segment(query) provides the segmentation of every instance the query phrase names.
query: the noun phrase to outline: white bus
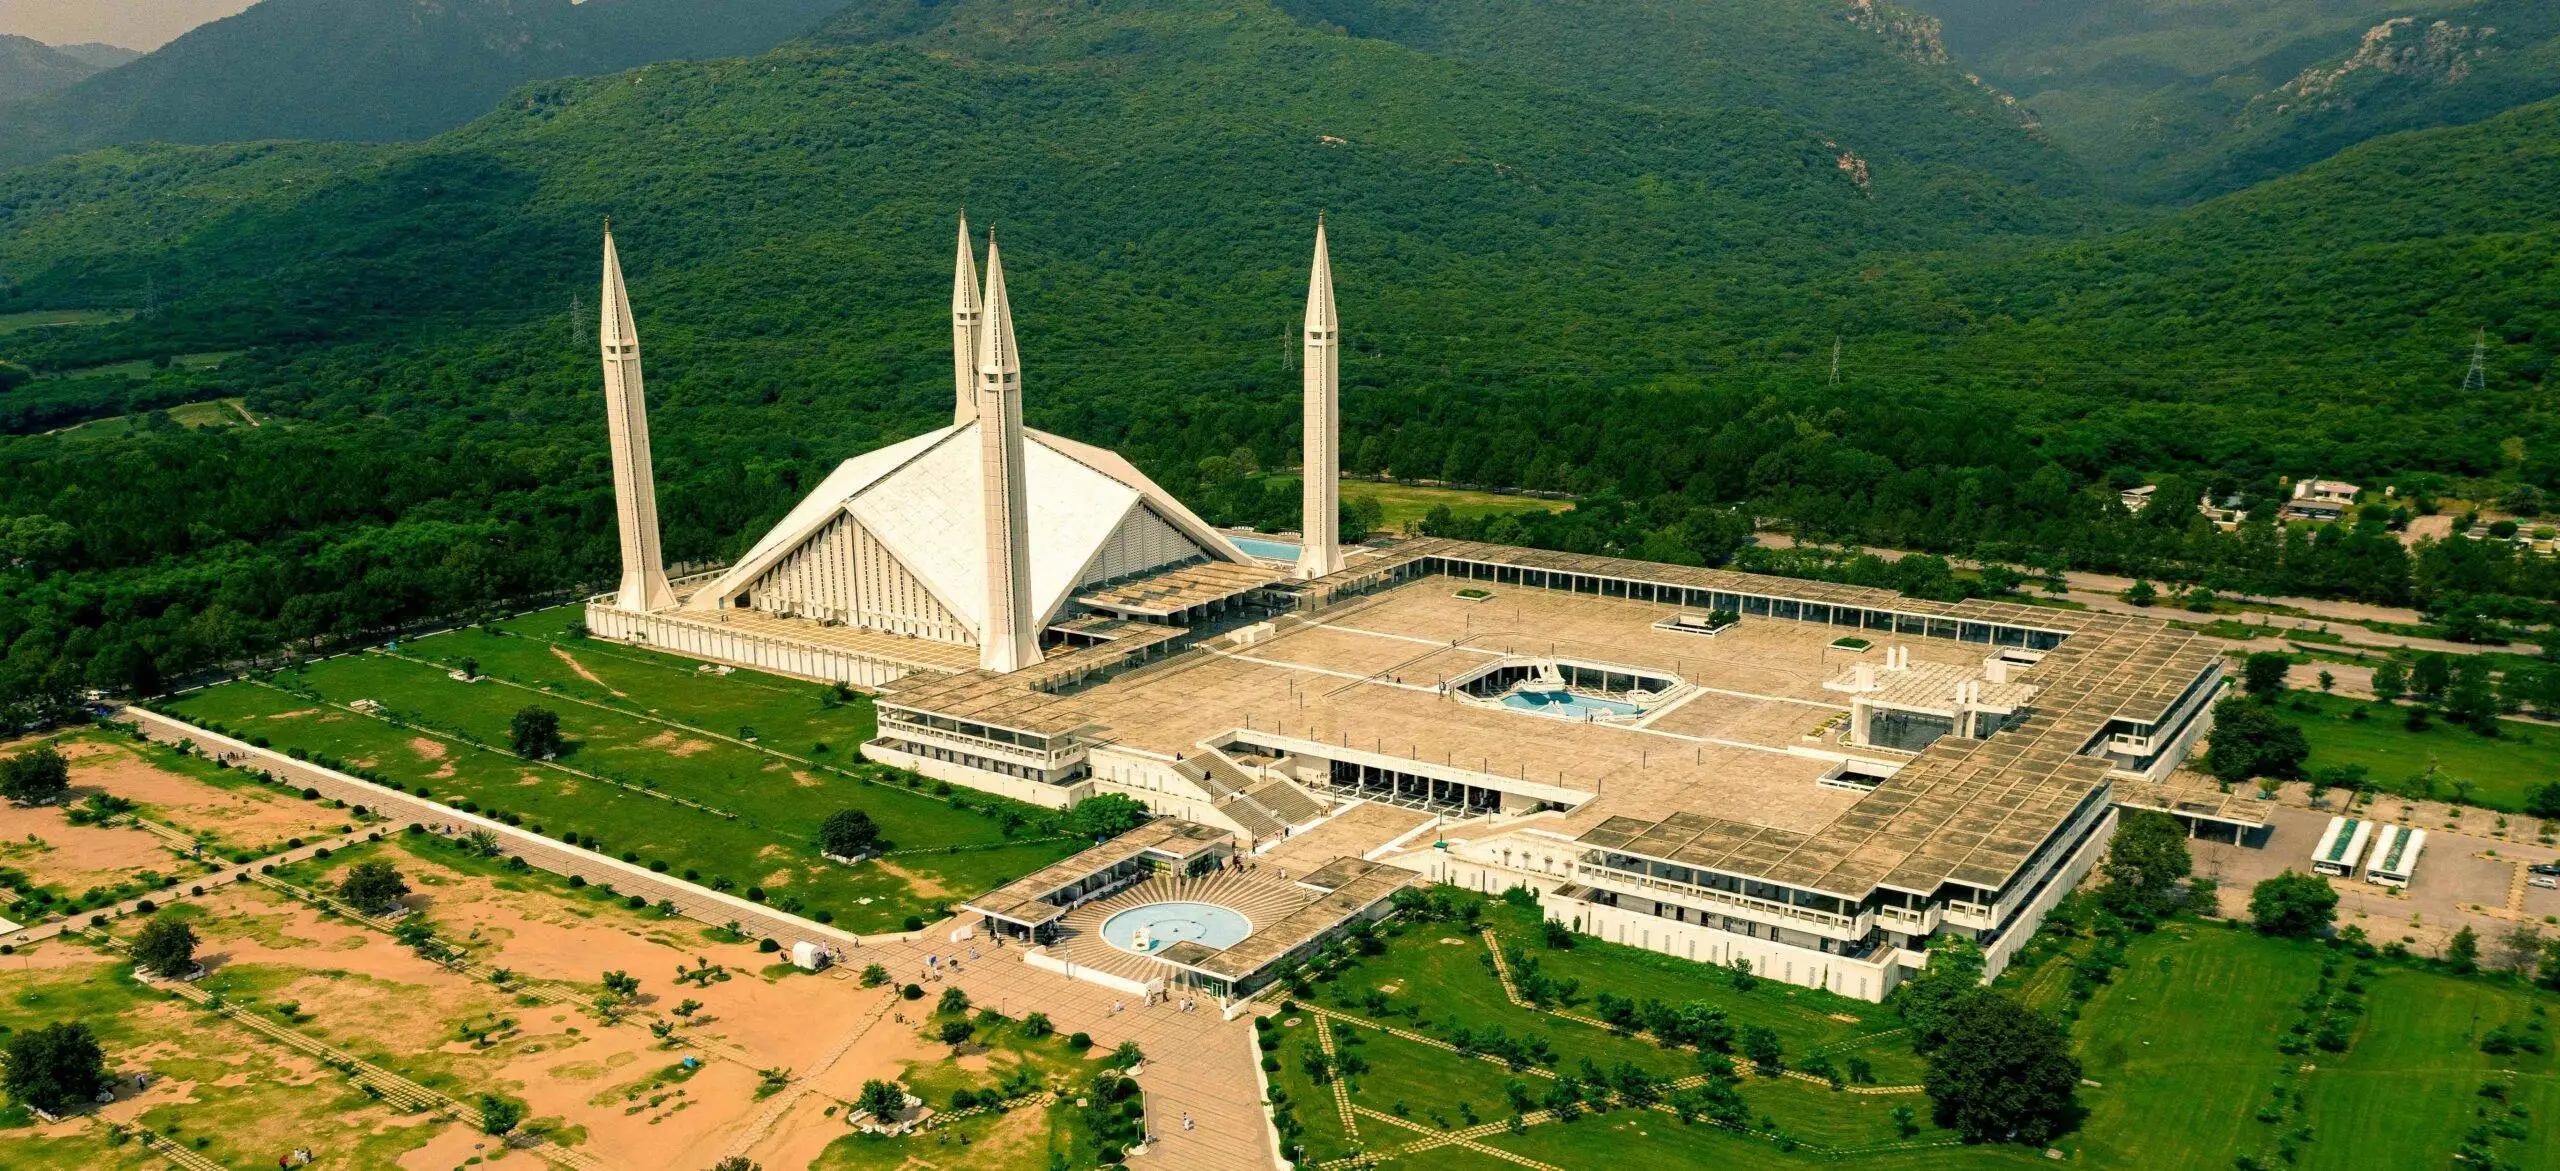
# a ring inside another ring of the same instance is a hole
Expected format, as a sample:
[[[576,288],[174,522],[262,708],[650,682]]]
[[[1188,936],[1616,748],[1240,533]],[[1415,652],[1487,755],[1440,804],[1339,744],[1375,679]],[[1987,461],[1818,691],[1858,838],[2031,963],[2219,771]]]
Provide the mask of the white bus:
[[[2420,856],[2427,835],[2425,831],[2407,826],[2389,825],[2383,827],[2374,843],[2368,863],[2366,878],[2370,883],[2403,888],[2409,885]]]
[[[2341,878],[2353,877],[2364,854],[2372,834],[2372,823],[2362,819],[2334,816],[2314,851],[2312,866],[2315,872]]]

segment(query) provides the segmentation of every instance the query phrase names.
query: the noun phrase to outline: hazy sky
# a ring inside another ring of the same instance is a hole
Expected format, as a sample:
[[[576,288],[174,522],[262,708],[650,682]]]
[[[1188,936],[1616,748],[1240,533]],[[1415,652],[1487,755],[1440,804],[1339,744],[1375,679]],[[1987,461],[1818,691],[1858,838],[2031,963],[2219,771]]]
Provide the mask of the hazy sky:
[[[0,0],[0,33],[15,34],[54,44],[101,42],[147,51],[157,48],[199,24],[238,13],[256,0]]]

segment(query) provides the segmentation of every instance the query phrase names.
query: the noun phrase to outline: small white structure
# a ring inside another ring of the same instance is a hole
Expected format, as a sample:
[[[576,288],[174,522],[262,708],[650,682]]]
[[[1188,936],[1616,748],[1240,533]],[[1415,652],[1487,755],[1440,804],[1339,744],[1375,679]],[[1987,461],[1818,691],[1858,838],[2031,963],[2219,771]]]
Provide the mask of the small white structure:
[[[2389,825],[2383,827],[2374,843],[2366,874],[2369,883],[2404,889],[2410,884],[2427,836],[2423,830],[2407,826]]]
[[[813,972],[822,970],[831,964],[834,958],[833,952],[824,945],[809,941],[797,941],[792,946],[790,954],[793,964],[800,969]]]
[[[2333,521],[2342,519],[2354,506],[2361,487],[2351,483],[2312,477],[2297,482],[2293,487],[2291,497],[2281,511],[2284,518],[2312,521]]]
[[[2366,820],[2338,816],[2331,819],[2313,854],[2312,865],[2315,872],[2336,877],[2352,877],[2369,844],[2373,829],[2372,823]]]

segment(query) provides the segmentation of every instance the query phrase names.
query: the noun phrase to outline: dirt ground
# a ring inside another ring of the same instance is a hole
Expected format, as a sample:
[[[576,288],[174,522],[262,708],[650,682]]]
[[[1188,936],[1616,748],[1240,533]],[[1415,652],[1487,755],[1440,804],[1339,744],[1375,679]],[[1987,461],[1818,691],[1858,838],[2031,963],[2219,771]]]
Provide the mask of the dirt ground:
[[[72,766],[71,781],[76,795],[98,790],[139,803],[147,815],[189,831],[210,831],[223,849],[254,849],[276,845],[292,837],[311,839],[333,835],[345,816],[275,791],[248,787],[226,788],[156,765],[138,748],[111,742],[76,740],[63,746]]]
[[[779,959],[747,945],[712,942],[698,924],[563,899],[536,889],[508,889],[497,880],[445,870],[398,853],[393,859],[415,888],[411,901],[449,936],[469,942],[478,961],[532,978],[595,988],[606,971],[624,971],[643,981],[630,1024],[602,1028],[585,1012],[559,1008],[507,1008],[542,1047],[517,1054],[493,1075],[530,1105],[533,1118],[559,1117],[588,1130],[581,1149],[620,1166],[708,1166],[753,1124],[765,1105],[755,1099],[759,1069],[778,1068],[805,1075],[858,1028],[863,1034],[810,1087],[807,1099],[775,1123],[751,1152],[769,1166],[800,1166],[843,1131],[842,1109],[826,1118],[823,1108],[852,1098],[866,1078],[895,1076],[905,1062],[935,1055],[935,1048],[906,1028],[864,1026],[888,990],[859,986],[860,955],[834,973],[763,976]],[[369,942],[326,958],[329,967],[358,971],[375,962],[425,978],[451,978],[376,935]],[[668,1048],[652,1038],[645,1025],[688,998],[702,1005]],[[652,1077],[689,1055],[703,1059],[703,1069],[677,1085],[650,1085]],[[698,986],[674,983],[676,972],[708,963],[730,976]],[[798,1162],[777,1162],[763,1154],[770,1148],[809,1152]]]
[[[112,887],[147,869],[166,875],[182,872],[182,861],[153,836],[139,829],[70,825],[62,808],[0,806],[0,865],[23,872],[36,882],[76,895],[92,887]]]

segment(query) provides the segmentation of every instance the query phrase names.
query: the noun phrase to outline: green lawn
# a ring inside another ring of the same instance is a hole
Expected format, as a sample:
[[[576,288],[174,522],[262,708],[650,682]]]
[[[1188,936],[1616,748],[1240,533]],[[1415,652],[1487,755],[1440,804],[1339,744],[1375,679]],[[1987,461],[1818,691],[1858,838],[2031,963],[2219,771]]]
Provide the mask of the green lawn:
[[[413,789],[425,785],[440,800],[510,813],[548,834],[599,838],[615,856],[628,854],[739,892],[760,887],[787,909],[825,911],[853,930],[898,929],[906,917],[989,888],[1073,852],[1074,842],[1015,839],[1038,836],[1027,826],[1010,837],[1001,818],[950,803],[1013,808],[997,799],[964,792],[950,796],[865,780],[894,774],[853,760],[853,748],[871,729],[868,703],[833,704],[827,689],[741,672],[725,677],[674,669],[642,653],[582,644],[574,654],[605,686],[587,682],[543,640],[476,632],[425,639],[400,651],[460,659],[468,652],[492,678],[463,683],[437,667],[382,654],[350,655],[279,677],[278,684],[320,695],[319,704],[275,687],[240,681],[193,693],[172,705],[180,714],[382,773]],[[813,842],[818,822],[844,806],[867,811],[899,852],[851,869],[821,859]],[[469,743],[505,745],[512,713],[528,705],[556,711],[572,748],[558,763],[588,778]],[[791,751],[805,756],[822,736],[844,769],[784,758],[728,739],[743,727],[782,729]],[[409,727],[334,707],[371,699]],[[698,809],[626,785],[700,803]],[[529,687],[500,682],[514,674]]]
[[[1376,499],[1383,509],[1383,529],[1399,531],[1422,520],[1433,508],[1445,505],[1459,518],[1545,510],[1559,512],[1572,508],[1573,501],[1459,489],[1347,480],[1340,487],[1345,501],[1366,497]]]
[[[2521,1168],[2560,1171],[2560,1149],[2542,1128],[2560,1114],[2560,1061],[2549,1055],[2484,1056],[2477,1045],[2489,1028],[2545,1022],[2560,995],[2375,961],[2358,1030],[2347,1052],[2287,1055],[2278,1048],[2331,964],[2334,995],[2343,995],[2356,961],[2317,944],[2271,939],[2218,924],[2180,921],[2133,940],[2125,965],[2088,1001],[2072,1029],[2085,1074],[2083,1126],[2056,1143],[2065,1165],[2167,1171],[2226,1171],[2242,1153],[2270,1159],[2280,1139],[2294,1141],[2302,1168],[2445,1167],[2486,1108],[2502,1120],[2506,1105],[2478,1095],[2483,1081],[2498,1079],[2524,1111],[2527,1138],[2495,1138],[2493,1153]],[[1803,1081],[1750,1078],[1740,1088],[1753,1113],[1801,1143],[1798,1149],[1658,1113],[1620,1110],[1488,1136],[1486,1145],[1574,1171],[1643,1167],[1646,1171],[1855,1163],[1899,1170],[2023,1167],[2047,1163],[2039,1151],[2009,1146],[1961,1146],[1930,1125],[1924,1095],[1843,1095]],[[1384,1021],[1435,1036],[1454,1023],[1549,1037],[1567,1073],[1586,1055],[1603,1068],[1625,1059],[1669,1075],[1695,1071],[1694,1057],[1506,1004],[1475,950],[1444,942],[1466,934],[1450,924],[1411,922],[1392,932],[1385,954],[1360,959],[1312,991],[1315,1002],[1367,1017],[1366,991],[1390,983],[1421,996],[1391,996]],[[1593,992],[1712,1001],[1738,1022],[1777,1029],[1791,1054],[1865,1052],[1886,1081],[1925,1076],[1900,1034],[1874,1035],[1894,1021],[1885,1009],[1764,981],[1742,993],[1724,971],[1583,939],[1567,953],[1530,947],[1547,975],[1581,981],[1580,1012]],[[1549,1080],[1374,1033],[1359,1047],[1370,1068],[1348,1082],[1358,1102],[1434,1129],[1463,1124],[1460,1101],[1490,1122],[1510,1114],[1504,1083],[1516,1079],[1542,1098]],[[1274,1084],[1289,1094],[1315,1160],[1349,1154],[1329,1091],[1299,1069],[1312,1027],[1285,1030]],[[2002,983],[2047,1007],[2059,1004],[2072,950],[2045,952]],[[1393,1156],[1388,1166],[1469,1170],[1507,1165],[1480,1152],[1444,1147]],[[1426,1136],[1368,1119],[1360,1125],[1365,1150],[1382,1155]],[[1526,913],[1496,904],[1486,916],[1504,939],[1529,939]],[[2300,1087],[2300,1106],[2264,1123],[2257,1117],[2278,1086]],[[1922,1131],[1906,1146],[1890,1118],[1896,1104],[1916,1108]]]
[[[1564,1073],[1629,1064],[1671,1080],[1700,1073],[1702,1055],[1510,1004],[1486,964],[1481,938],[1453,923],[1414,922],[1391,925],[1384,954],[1359,959],[1310,990],[1316,1004],[1443,1039],[1460,1026],[1477,1033],[1496,1025],[1511,1037],[1542,1037],[1557,1056],[1551,1071]],[[1580,982],[1569,1009],[1588,1015],[1593,994],[1603,989],[1640,999],[1705,1000],[1723,1008],[1738,1026],[1764,1024],[1779,1032],[1792,1056],[1823,1049],[1836,1063],[1855,1053],[1873,1061],[1881,1081],[1915,1083],[1922,1073],[1901,1035],[1872,1036],[1885,1026],[1874,1006],[1765,981],[1745,993],[1723,971],[1585,938],[1568,952],[1534,946],[1534,912],[1494,904],[1485,917],[1505,943],[1521,943],[1548,976]],[[1736,1136],[1703,1123],[1684,1126],[1669,1114],[1625,1112],[1533,1127],[1521,1136],[1498,1135],[1487,1143],[1569,1167],[1594,1167],[1587,1145],[1600,1131],[1641,1116],[1635,1127],[1678,1147],[1673,1166],[1814,1162],[1840,1151],[1900,1144],[1891,1111],[1909,1104],[1923,1116],[1921,1143],[1948,1137],[1925,1124],[1928,1103],[1917,1094],[1850,1095],[1794,1079],[1753,1079],[1741,1088],[1756,1117],[1766,1115],[1804,1146],[1793,1153],[1766,1139]],[[1513,1112],[1506,1086],[1516,1081],[1541,1100],[1554,1083],[1549,1078],[1371,1031],[1358,1031],[1361,1043],[1343,1046],[1354,1026],[1336,1024],[1337,1046],[1362,1054],[1369,1069],[1346,1080],[1355,1100],[1368,1108],[1396,1113],[1431,1130],[1464,1126],[1469,1109],[1482,1121],[1500,1120]],[[1312,1159],[1350,1154],[1329,1087],[1316,1085],[1300,1066],[1315,1040],[1310,1024],[1281,1031],[1280,1072],[1270,1075],[1294,1105]],[[1372,1119],[1361,1124],[1364,1146],[1372,1153],[1390,1151],[1420,1136]],[[1439,1148],[1395,1160],[1420,1166],[1472,1165],[1482,1154]],[[1367,1000],[1372,992],[1392,988],[1383,1012]]]
[[[98,325],[128,320],[134,315],[130,310],[60,309],[0,314],[0,335],[47,327]]]
[[[2426,732],[2409,732],[2404,725],[2407,706],[2387,707],[2328,696],[2298,693],[2275,707],[2281,718],[2302,728],[2312,750],[2306,770],[2353,764],[2366,767],[2376,784],[2392,791],[2426,799],[2457,800],[2457,782],[2469,783],[2466,803],[2509,812],[2519,811],[2530,789],[2560,776],[2560,732],[2500,720],[2501,736],[2484,737],[2462,726],[2435,720]],[[2424,792],[2419,779],[2433,766],[2440,778],[2433,793]],[[2369,709],[2369,718],[2355,721],[2348,713],[2360,707]],[[2313,712],[2295,711],[2294,702],[2308,700]]]
[[[2560,1142],[2553,1142],[2551,1128],[2560,1118],[2560,1079],[2551,1053],[2490,1056],[2479,1051],[2479,1040],[2493,1028],[2545,1020],[2559,998],[2418,971],[2384,969],[2372,987],[2363,1027],[2346,1055],[2324,1055],[2309,1080],[2304,1119],[2314,1129],[2315,1141],[2303,1148],[2302,1168],[2441,1167],[2485,1109],[2503,1111],[2502,1105],[2477,1094],[2484,1081],[2506,1081],[2509,1101],[2525,1108],[2532,1136],[2526,1141],[2503,1140],[2494,1147],[2500,1157],[2526,1169],[2560,1168]]]
[[[2087,1005],[2075,1033],[2086,1077],[2101,1084],[2081,1094],[2089,1115],[2081,1131],[2062,1145],[2081,1150],[2094,1165],[2228,1169],[2236,1152],[2255,1151],[2265,1126],[2252,1118],[2281,1071],[2301,1061],[2277,1050],[2277,1041],[2318,979],[2320,953],[2306,945],[2208,926],[2177,925],[2135,942],[2124,967]]]

